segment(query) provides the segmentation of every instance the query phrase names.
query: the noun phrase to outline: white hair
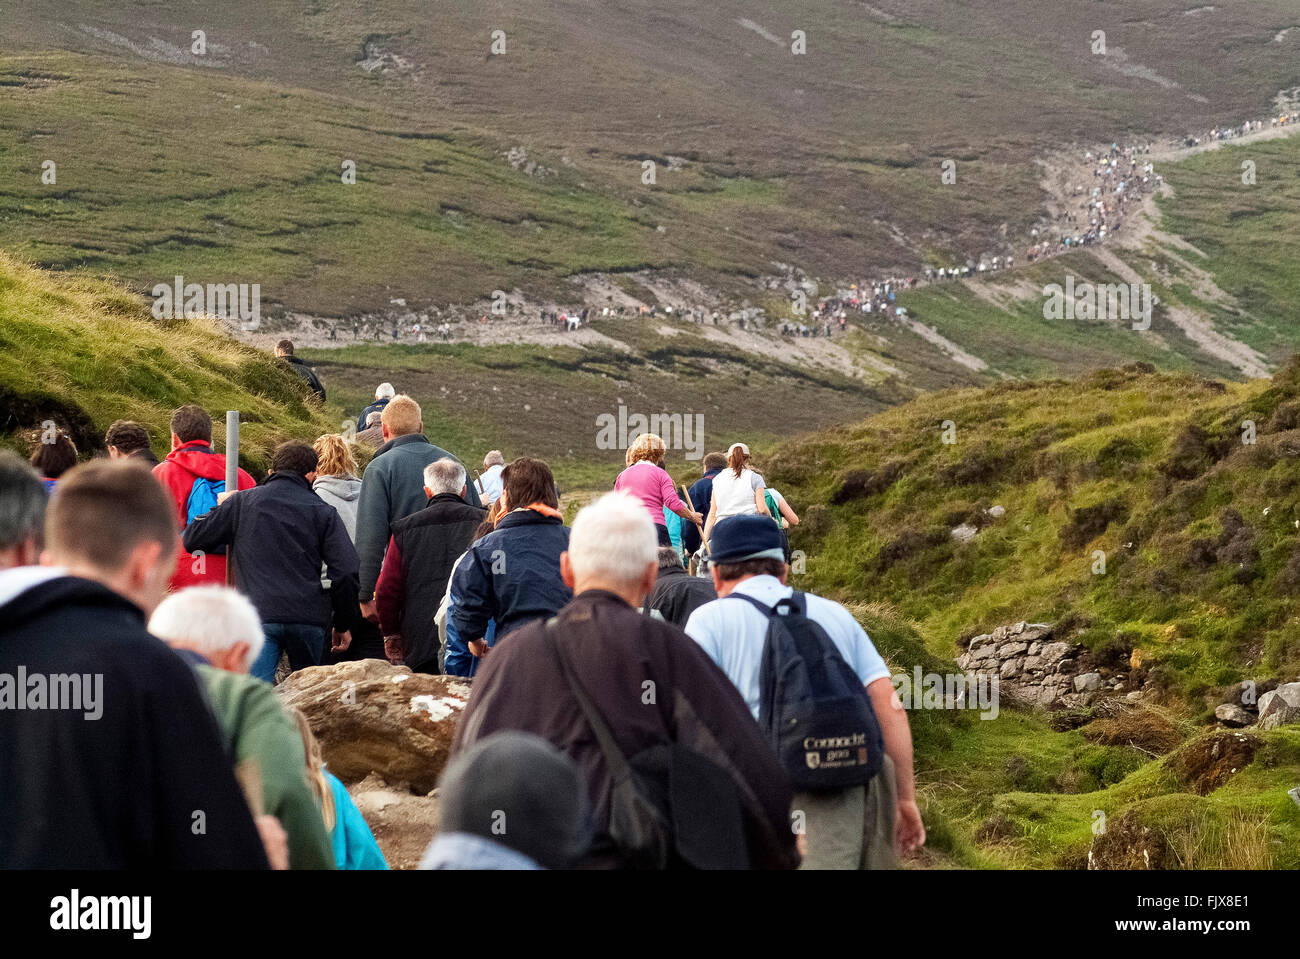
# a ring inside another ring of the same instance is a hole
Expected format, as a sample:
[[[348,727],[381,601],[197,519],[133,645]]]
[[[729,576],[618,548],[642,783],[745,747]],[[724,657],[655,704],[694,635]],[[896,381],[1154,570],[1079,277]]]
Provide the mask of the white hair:
[[[384,382],[377,387],[375,393],[375,399],[392,398],[396,393],[395,389],[391,383]]]
[[[424,484],[436,495],[443,493],[450,493],[459,494],[461,490],[466,484],[466,471],[463,465],[453,458],[440,458],[429,463],[424,469]]]
[[[650,564],[657,566],[658,540],[653,522],[640,500],[624,492],[618,491],[605,494],[579,512],[572,526],[568,545],[569,561],[576,578],[592,576],[630,585],[641,580]]]
[[[249,645],[248,663],[255,662],[264,642],[261,621],[253,605],[246,597],[230,587],[211,585],[190,587],[169,595],[158,605],[149,622],[148,629],[155,636],[170,644],[183,644],[204,655],[222,653],[240,641]]]
[[[494,465],[504,465],[504,458],[501,450],[491,450],[485,455],[483,463],[485,468],[489,468]]]

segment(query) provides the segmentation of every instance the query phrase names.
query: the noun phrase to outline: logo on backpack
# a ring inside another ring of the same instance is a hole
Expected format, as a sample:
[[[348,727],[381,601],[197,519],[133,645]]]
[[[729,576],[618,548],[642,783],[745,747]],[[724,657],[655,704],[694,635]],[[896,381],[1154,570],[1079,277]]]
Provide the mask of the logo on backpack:
[[[196,477],[192,485],[186,504],[186,525],[218,506],[217,496],[225,491],[225,480],[215,480],[202,477]]]

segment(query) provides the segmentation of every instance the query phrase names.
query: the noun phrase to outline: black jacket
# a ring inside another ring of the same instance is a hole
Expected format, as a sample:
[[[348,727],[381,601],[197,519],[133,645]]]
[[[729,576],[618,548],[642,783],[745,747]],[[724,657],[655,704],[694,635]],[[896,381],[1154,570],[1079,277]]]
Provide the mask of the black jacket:
[[[181,540],[189,553],[227,546],[235,565],[234,580],[236,587],[251,599],[264,623],[311,625],[349,631],[359,617],[357,601],[358,556],[336,509],[317,496],[303,476],[289,472],[272,473],[261,487],[241,491],[187,526]],[[331,584],[328,594],[321,585],[322,563]]]
[[[318,396],[323,403],[326,399],[326,392],[320,380],[312,367],[303,360],[293,355],[283,356],[290,366],[309,386]]]
[[[440,641],[435,618],[455,562],[466,550],[476,529],[486,517],[486,510],[468,504],[456,493],[442,493],[431,498],[425,508],[394,523],[392,536],[375,591],[375,599],[384,635],[401,634],[404,663],[413,669],[436,672]]]
[[[496,643],[508,633],[532,620],[552,616],[572,598],[572,592],[564,583],[560,575],[559,556],[568,549],[569,530],[558,517],[545,516],[535,510],[521,509],[507,514],[498,521],[495,530],[472,544],[467,557],[456,569],[452,589],[455,602],[450,615],[460,639],[466,643],[483,637],[490,619],[496,622]]]
[[[646,600],[646,607],[659,611],[668,622],[682,628],[696,608],[718,598],[712,580],[690,575],[683,567],[672,567],[660,570],[654,587]]]
[[[146,631],[142,610],[103,586],[82,578],[60,576],[23,590],[0,606],[0,838],[0,868],[119,869],[268,868],[262,844],[213,717],[190,666]],[[80,709],[15,709],[12,698],[22,669],[30,705],[34,676],[100,676],[99,719],[87,719],[84,699]]]

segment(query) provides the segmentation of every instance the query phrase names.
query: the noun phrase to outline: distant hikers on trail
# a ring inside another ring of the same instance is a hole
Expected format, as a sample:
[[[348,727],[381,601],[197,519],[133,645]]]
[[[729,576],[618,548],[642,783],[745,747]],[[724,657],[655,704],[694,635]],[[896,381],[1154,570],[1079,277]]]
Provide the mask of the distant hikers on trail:
[[[40,472],[10,452],[0,453],[0,706],[6,669],[86,675],[82,710],[103,713],[100,724],[58,711],[0,709],[1,800],[21,816],[0,819],[0,867],[387,868],[387,862],[360,810],[323,762],[321,747],[302,713],[284,708],[272,687],[289,672],[354,659],[383,660],[414,672],[473,678],[441,784],[441,830],[425,850],[424,869],[890,868],[925,841],[914,794],[910,734],[882,658],[844,606],[787,586],[796,511],[760,474],[745,442],[706,455],[690,489],[673,481],[662,436],[635,435],[609,491],[581,509],[570,529],[549,464],[488,449],[474,478],[457,455],[429,441],[418,401],[382,383],[362,422],[367,428],[279,442],[262,482],[238,469],[238,489],[226,490],[226,455],[214,450],[212,416],[192,403],[171,413],[171,453],[150,469],[150,432],[162,425],[115,420],[103,435],[109,458],[79,465],[67,434],[50,429]],[[853,742],[851,751],[791,746],[791,712],[817,742]],[[15,744],[56,739],[59,756],[34,756]],[[188,815],[203,808],[213,841],[189,832]],[[512,817],[506,833],[489,826],[498,809]],[[363,469],[369,429],[381,440]]]

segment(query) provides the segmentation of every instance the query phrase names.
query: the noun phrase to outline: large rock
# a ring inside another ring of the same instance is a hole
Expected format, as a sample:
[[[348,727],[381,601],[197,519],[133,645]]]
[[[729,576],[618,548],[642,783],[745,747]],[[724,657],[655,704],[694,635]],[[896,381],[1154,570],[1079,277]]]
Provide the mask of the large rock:
[[[1300,722],[1300,681],[1281,685],[1275,689],[1263,694],[1258,701],[1259,726],[1263,729],[1273,729],[1281,726]]]
[[[346,784],[354,784],[376,771],[388,784],[406,783],[412,791],[424,794],[434,789],[447,760],[457,720],[471,693],[468,679],[412,673],[409,669],[370,659],[298,670],[277,688],[286,705],[302,709],[321,746],[328,769]]]
[[[1239,705],[1232,703],[1224,703],[1215,708],[1215,716],[1217,720],[1230,727],[1243,727],[1255,723],[1255,716]]]
[[[1073,686],[1076,692],[1080,693],[1091,692],[1097,690],[1101,686],[1102,678],[1099,672],[1087,672],[1074,677],[1073,682]]]

